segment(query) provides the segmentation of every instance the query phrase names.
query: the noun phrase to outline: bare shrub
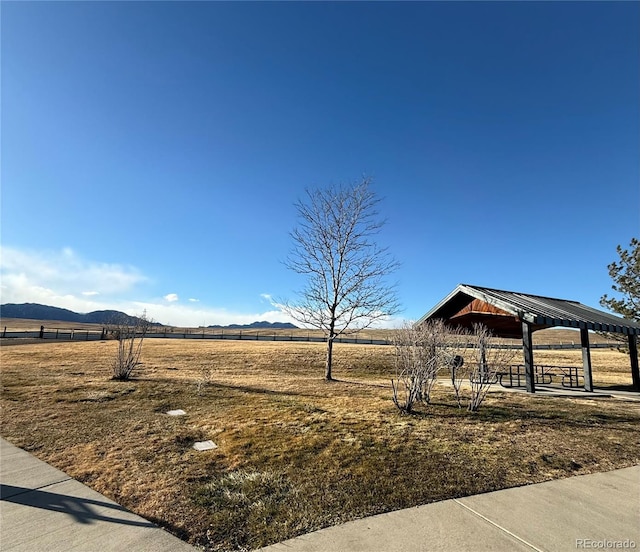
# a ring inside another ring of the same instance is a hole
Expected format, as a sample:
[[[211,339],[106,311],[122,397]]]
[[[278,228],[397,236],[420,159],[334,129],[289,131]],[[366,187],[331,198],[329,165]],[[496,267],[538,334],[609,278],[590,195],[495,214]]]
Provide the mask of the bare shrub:
[[[113,375],[113,379],[124,381],[129,380],[134,370],[140,363],[140,358],[144,339],[152,323],[144,312],[140,317],[126,317],[110,325],[110,333],[115,336],[118,341],[118,349],[112,365]]]
[[[475,364],[469,369],[470,397],[467,409],[472,412],[477,411],[484,400],[492,385],[496,383],[500,372],[505,371],[511,363],[516,353],[514,349],[499,346],[491,332],[487,327],[481,324],[474,324],[472,336],[475,355]]]
[[[395,333],[394,337],[396,369],[396,378],[391,380],[393,395],[393,402],[400,411],[406,413],[411,413],[416,403],[424,399],[425,387],[429,387],[428,381],[431,376],[435,379],[436,373],[435,358],[429,356],[429,350],[423,346],[423,333],[422,328],[407,324]]]
[[[428,406],[431,400],[431,392],[440,372],[444,369],[450,369],[455,365],[462,365],[459,360],[455,360],[464,347],[463,331],[448,329],[440,319],[419,325],[408,324],[395,332],[394,341],[396,356],[396,378],[392,379],[393,401],[397,408],[404,413],[411,413],[416,403],[421,402]],[[458,377],[453,367],[453,380]]]
[[[210,366],[202,366],[199,371],[199,376],[196,381],[196,392],[199,396],[204,392],[205,388],[209,386],[213,378],[213,368]]]
[[[462,408],[465,403],[468,411],[475,412],[479,409],[492,385],[497,382],[499,373],[507,370],[517,351],[499,345],[490,331],[483,325],[475,324],[472,331],[460,328],[446,326],[442,320],[435,320],[419,325],[408,324],[396,331],[394,337],[396,368],[396,377],[391,381],[393,394],[392,399],[397,408],[404,413],[412,413],[417,403],[430,404],[432,389],[440,374],[444,373],[448,375],[458,407]]]

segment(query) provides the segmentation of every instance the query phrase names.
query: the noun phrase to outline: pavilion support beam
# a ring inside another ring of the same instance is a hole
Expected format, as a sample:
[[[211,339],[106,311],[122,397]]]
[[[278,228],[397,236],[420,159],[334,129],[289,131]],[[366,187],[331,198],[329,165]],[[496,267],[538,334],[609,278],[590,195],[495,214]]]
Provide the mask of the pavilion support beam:
[[[523,348],[526,383],[526,390],[530,393],[535,393],[535,384],[534,365],[533,354],[532,331],[531,325],[527,321],[522,321]]]
[[[593,391],[592,372],[589,337],[587,328],[583,326],[580,330],[583,363],[584,385],[585,391],[591,392]]]
[[[640,391],[640,371],[638,358],[637,335],[629,335],[628,338],[631,367],[633,386],[634,390]]]

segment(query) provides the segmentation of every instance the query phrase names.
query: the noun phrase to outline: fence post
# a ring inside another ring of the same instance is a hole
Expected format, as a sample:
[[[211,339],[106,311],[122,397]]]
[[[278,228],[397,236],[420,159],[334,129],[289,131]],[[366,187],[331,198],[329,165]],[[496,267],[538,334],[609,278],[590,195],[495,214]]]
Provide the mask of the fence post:
[[[6,336],[6,331],[7,327],[5,326],[4,328],[2,337],[5,338]]]
[[[58,339],[59,331],[58,327],[56,330],[56,340]]]
[[[75,331],[73,328],[70,333],[70,340],[73,340],[74,339],[74,335]]]
[[[40,330],[39,337],[40,339],[44,339],[44,326],[41,325]]]

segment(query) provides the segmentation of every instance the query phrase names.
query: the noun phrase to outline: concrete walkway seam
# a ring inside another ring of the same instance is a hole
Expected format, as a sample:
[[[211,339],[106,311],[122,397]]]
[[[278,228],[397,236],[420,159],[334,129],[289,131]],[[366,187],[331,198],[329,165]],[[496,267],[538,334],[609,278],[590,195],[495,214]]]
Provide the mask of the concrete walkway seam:
[[[524,544],[537,552],[545,552],[515,534],[483,515],[476,511],[470,507],[464,504],[457,499],[453,499],[454,502],[461,506],[490,524]]]
[[[68,477],[50,483],[40,486],[32,488],[26,488],[22,491],[10,495],[11,498],[19,496],[30,493],[35,491],[39,491],[58,484],[61,483],[72,480],[74,478]]]

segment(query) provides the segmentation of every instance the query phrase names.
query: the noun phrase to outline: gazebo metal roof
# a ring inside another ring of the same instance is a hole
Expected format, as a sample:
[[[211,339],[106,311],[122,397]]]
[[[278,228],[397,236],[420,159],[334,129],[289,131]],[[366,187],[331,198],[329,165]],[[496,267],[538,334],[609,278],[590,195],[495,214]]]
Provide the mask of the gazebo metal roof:
[[[431,319],[441,318],[448,321],[476,299],[503,311],[502,315],[483,312],[470,312],[457,318],[460,325],[469,326],[474,322],[482,322],[501,337],[522,337],[521,322],[528,322],[534,330],[559,326],[631,335],[640,335],[640,323],[622,318],[573,301],[470,285],[461,283],[446,297],[421,318],[418,323]]]

